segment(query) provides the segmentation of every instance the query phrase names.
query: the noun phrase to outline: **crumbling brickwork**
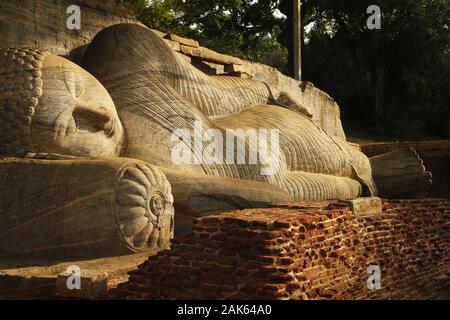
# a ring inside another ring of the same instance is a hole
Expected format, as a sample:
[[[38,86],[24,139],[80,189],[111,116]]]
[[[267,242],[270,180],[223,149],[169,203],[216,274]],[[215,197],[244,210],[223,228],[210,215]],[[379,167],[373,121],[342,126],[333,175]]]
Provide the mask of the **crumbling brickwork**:
[[[383,201],[383,214],[367,216],[355,215],[346,204],[339,202],[296,203],[265,209],[251,209],[204,217],[197,220],[193,235],[174,242],[172,251],[166,251],[154,256],[130,273],[130,280],[109,292],[111,298],[148,299],[407,299],[450,299],[450,256],[449,252],[450,202],[438,199],[422,200],[399,200]],[[381,270],[381,289],[369,290],[367,286],[367,267],[377,265]]]

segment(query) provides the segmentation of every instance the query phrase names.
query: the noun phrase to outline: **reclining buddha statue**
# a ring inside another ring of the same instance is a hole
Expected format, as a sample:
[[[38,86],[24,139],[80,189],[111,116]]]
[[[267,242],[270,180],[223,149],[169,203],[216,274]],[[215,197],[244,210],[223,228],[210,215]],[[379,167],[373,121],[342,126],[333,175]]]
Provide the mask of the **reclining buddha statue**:
[[[112,97],[126,130],[126,145],[123,156],[141,159],[149,163],[179,171],[181,166],[172,162],[173,132],[181,128],[193,129],[197,123],[201,123],[203,129],[222,132],[225,137],[227,129],[278,129],[280,152],[257,153],[271,159],[261,159],[255,164],[227,164],[220,160],[213,163],[199,159],[191,162],[200,164],[182,168],[186,173],[199,174],[265,182],[281,188],[294,200],[314,200],[357,197],[363,194],[363,188],[368,195],[376,193],[369,161],[359,150],[343,141],[331,137],[318,127],[303,113],[291,110],[278,101],[287,99],[263,82],[223,76],[212,77],[206,75],[175,54],[157,35],[150,30],[136,25],[117,25],[99,32],[85,53],[82,66],[96,77],[105,86]],[[261,174],[264,164],[275,166],[268,175]],[[247,141],[248,149],[257,148],[261,145]],[[192,150],[192,158],[198,156],[197,150]],[[290,103],[292,109],[300,109],[294,103]],[[218,153],[229,150],[225,146]]]
[[[140,25],[120,24],[105,29],[95,36],[85,52],[80,66],[62,57],[56,56],[43,49],[24,48],[0,49],[0,170],[2,189],[0,200],[0,256],[24,255],[28,257],[47,256],[70,259],[89,256],[94,257],[168,248],[175,229],[179,235],[188,233],[194,218],[201,215],[239,208],[264,206],[276,202],[340,199],[352,199],[363,196],[387,195],[385,190],[395,190],[399,186],[395,182],[396,173],[383,174],[383,163],[399,156],[411,169],[401,173],[401,185],[415,180],[411,194],[424,191],[431,178],[415,152],[409,151],[372,160],[367,158],[357,147],[341,138],[329,134],[313,122],[306,106],[288,93],[279,91],[264,82],[227,76],[208,76],[174,52],[154,31]]]

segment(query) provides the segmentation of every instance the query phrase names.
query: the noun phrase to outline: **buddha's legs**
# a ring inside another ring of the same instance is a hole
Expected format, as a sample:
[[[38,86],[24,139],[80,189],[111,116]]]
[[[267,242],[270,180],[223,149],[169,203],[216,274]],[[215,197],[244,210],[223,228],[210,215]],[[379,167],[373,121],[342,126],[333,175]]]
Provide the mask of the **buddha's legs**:
[[[340,177],[322,174],[294,171],[296,172],[286,172],[283,176],[283,189],[287,191],[292,198],[297,201],[321,200],[334,199],[353,199],[362,195],[362,187],[360,183],[352,178],[344,177]]]
[[[371,181],[366,181],[360,177],[370,177],[371,169],[367,158],[357,149],[347,147],[345,142],[335,141],[319,128],[308,118],[295,112],[276,106],[263,105],[249,108],[242,112],[226,117],[213,120],[215,124],[225,129],[241,129],[245,130],[249,128],[273,130],[278,128],[280,135],[280,151],[282,164],[281,169],[282,180],[279,186],[288,192],[296,200],[317,200],[337,198],[354,198],[360,196],[363,191],[363,186],[371,185]]]

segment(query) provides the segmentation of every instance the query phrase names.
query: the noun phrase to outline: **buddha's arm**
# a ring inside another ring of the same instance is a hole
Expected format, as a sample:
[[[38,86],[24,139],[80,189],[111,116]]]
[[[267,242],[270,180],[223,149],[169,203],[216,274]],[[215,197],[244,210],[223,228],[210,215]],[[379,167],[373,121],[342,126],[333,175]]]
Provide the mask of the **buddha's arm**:
[[[178,57],[177,61],[178,67],[171,74],[178,72],[178,77],[169,77],[167,80],[183,97],[203,112],[206,116],[215,117],[228,115],[239,112],[249,107],[260,104],[268,104],[281,106],[310,117],[312,116],[307,109],[299,100],[292,97],[289,93],[281,91],[264,82],[256,80],[240,78],[231,76],[210,76],[205,74],[196,68],[184,59]],[[173,52],[167,53],[173,55]]]
[[[83,67],[94,75],[107,88],[120,112],[123,106],[116,100],[123,100],[131,95],[129,93],[118,97],[113,92],[124,83],[140,84],[139,79],[146,78],[143,83],[151,90],[158,86],[162,91],[173,90],[184,100],[197,109],[206,117],[224,116],[239,112],[248,107],[259,104],[273,104],[282,105],[294,110],[307,114],[309,113],[286,93],[281,92],[271,87],[264,82],[227,76],[212,77],[207,75],[180,57],[157,35],[151,30],[145,27],[131,24],[122,24],[109,27],[97,34],[86,51],[83,60]],[[168,109],[173,109],[168,100],[164,105]],[[161,91],[162,96],[166,95]],[[155,106],[158,101],[154,101]]]
[[[176,236],[183,236],[191,232],[193,221],[198,217],[209,214],[248,208],[259,208],[266,207],[273,203],[288,202],[292,199],[287,192],[273,185],[266,183],[257,181],[234,179],[223,177],[212,176],[188,173],[166,168],[159,168],[164,172],[172,187],[172,192],[174,196],[174,205],[176,213],[175,226],[175,232]]]
[[[168,247],[173,229],[173,200],[169,183],[161,171],[141,161],[123,158],[97,160],[93,159],[73,158],[63,156],[64,160],[47,160],[51,158],[60,158],[56,155],[33,155],[45,159],[0,158],[1,191],[0,196],[0,256],[23,256],[27,259],[44,256],[50,258],[78,257],[82,258],[124,254],[145,250],[155,250]]]
[[[353,198],[363,195],[375,195],[376,191],[371,176],[371,168],[368,158],[358,149],[349,145],[344,141],[333,139],[307,117],[283,108],[272,106],[255,106],[240,113],[225,117],[214,119],[214,123],[218,126],[225,129],[250,128],[272,130],[279,130],[279,143],[281,159],[282,181],[276,184],[287,191],[296,200],[313,200],[339,198]]]

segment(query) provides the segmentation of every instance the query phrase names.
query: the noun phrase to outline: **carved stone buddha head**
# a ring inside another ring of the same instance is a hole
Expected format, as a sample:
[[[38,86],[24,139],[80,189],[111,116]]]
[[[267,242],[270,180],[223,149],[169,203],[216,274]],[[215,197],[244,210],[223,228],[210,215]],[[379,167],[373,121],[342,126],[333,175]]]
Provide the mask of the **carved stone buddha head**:
[[[91,75],[86,71],[68,60],[45,51],[34,49],[0,49],[0,72],[1,76],[0,97],[0,153],[7,155],[18,155],[28,152],[37,152],[56,153],[80,156],[107,157],[119,155],[123,139],[123,129],[112,100],[105,88]]]

